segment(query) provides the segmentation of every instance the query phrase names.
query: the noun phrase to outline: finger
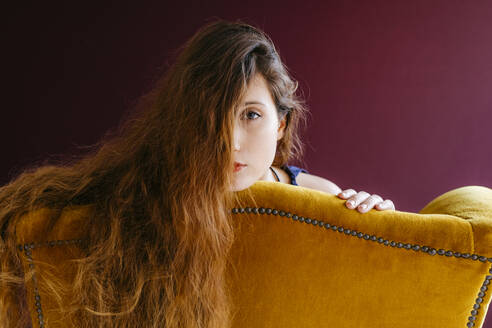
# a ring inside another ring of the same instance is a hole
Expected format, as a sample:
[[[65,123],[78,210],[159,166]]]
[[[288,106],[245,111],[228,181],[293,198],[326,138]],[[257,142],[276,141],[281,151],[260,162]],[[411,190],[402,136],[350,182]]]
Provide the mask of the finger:
[[[382,202],[383,201],[381,197],[378,195],[374,194],[370,196],[360,204],[357,208],[359,211],[359,212],[363,213],[367,212],[372,209],[375,205]]]
[[[376,209],[381,210],[387,210],[388,208],[388,204],[385,200],[384,202],[382,202],[376,205]]]
[[[364,191],[360,191],[355,195],[351,196],[347,201],[346,204],[347,207],[352,209],[356,208],[359,204],[370,196],[370,194]]]
[[[388,199],[383,202],[380,203],[376,205],[376,208],[379,210],[395,210],[395,207],[392,201]]]
[[[358,193],[355,190],[351,189],[346,189],[338,194],[338,198],[339,197],[343,199],[346,199]]]
[[[386,201],[388,205],[388,209],[393,210],[395,210],[395,206],[393,202],[392,201],[388,199],[387,201],[386,199]]]

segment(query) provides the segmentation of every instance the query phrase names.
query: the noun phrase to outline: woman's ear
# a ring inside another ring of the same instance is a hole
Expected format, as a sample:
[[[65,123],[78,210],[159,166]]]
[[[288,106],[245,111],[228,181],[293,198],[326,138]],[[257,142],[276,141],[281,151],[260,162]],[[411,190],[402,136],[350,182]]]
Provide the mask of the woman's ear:
[[[277,140],[279,140],[283,138],[285,132],[286,122],[286,114],[280,121],[279,123]]]

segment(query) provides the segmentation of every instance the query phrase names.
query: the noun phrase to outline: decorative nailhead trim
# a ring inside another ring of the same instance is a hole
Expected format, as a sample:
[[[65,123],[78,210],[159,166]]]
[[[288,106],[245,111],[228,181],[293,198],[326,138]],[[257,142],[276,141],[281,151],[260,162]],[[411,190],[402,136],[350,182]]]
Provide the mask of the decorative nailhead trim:
[[[43,315],[41,303],[41,299],[39,293],[37,282],[36,274],[34,273],[33,272],[32,278],[34,289],[34,296],[36,311],[38,314],[38,319],[39,327],[44,327]],[[31,249],[35,247],[31,247],[32,244],[25,244],[24,247],[26,257],[29,264],[30,269],[34,269],[34,265],[32,257]]]
[[[272,214],[290,218],[295,221],[310,224],[330,230],[335,231],[367,240],[376,241],[381,244],[392,247],[403,248],[407,250],[420,251],[432,256],[437,254],[442,256],[466,259],[483,262],[487,261],[492,263],[492,257],[487,258],[487,257],[474,254],[455,252],[451,250],[439,249],[432,248],[432,247],[386,240],[382,237],[378,237],[374,235],[370,235],[343,227],[334,225],[317,219],[307,218],[294,214],[280,210],[260,207],[261,208],[255,208],[247,207],[245,208],[233,208],[231,212],[235,214],[247,212],[248,213]],[[471,315],[468,319],[467,327],[474,327],[476,318],[485,294],[492,279],[492,265],[489,271],[490,275],[486,276],[472,310]]]
[[[477,254],[462,253],[443,249],[437,249],[427,246],[420,245],[387,240],[382,237],[367,234],[346,228],[337,226],[323,221],[311,218],[308,218],[280,210],[262,207],[258,208],[245,207],[247,208],[232,208],[232,214],[245,213],[266,214],[271,215],[271,214],[289,218],[295,221],[310,224],[328,229],[367,240],[374,241],[384,245],[403,249],[423,252],[429,255],[439,255],[449,257],[453,257],[465,259],[476,260],[483,262],[492,262],[492,257],[488,258]]]
[[[474,327],[475,325],[474,321],[475,321],[478,315],[480,307],[481,302],[482,303],[492,279],[492,265],[489,269],[489,274],[491,275],[486,275],[486,276],[478,294],[478,297],[477,297],[473,306],[473,310],[469,313],[472,315],[468,318],[467,327]]]
[[[78,243],[82,243],[86,239],[72,239],[70,240],[60,240],[48,241],[36,243],[31,243],[21,244],[17,245],[19,251],[24,253],[26,257],[29,264],[29,268],[34,270],[34,265],[31,250],[35,248],[46,247],[52,247],[62,245],[74,244]],[[32,278],[34,289],[34,296],[36,312],[38,313],[38,323],[41,328],[45,327],[44,319],[43,314],[41,302],[41,296],[40,298],[37,282],[37,278],[34,272]]]
[[[37,248],[42,247],[52,247],[56,246],[74,244],[78,244],[82,243],[87,240],[85,239],[72,239],[68,240],[57,240],[47,241],[35,243],[18,244],[17,246],[19,251],[23,251],[24,250]]]

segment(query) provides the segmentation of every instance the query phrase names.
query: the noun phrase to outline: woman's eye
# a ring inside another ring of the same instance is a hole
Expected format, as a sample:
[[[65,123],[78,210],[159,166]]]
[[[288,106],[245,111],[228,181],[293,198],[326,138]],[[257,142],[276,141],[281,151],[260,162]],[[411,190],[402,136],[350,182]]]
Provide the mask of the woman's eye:
[[[259,117],[261,116],[257,113],[253,111],[246,111],[246,115],[245,113],[246,118],[252,120],[256,119],[255,114],[258,118]]]

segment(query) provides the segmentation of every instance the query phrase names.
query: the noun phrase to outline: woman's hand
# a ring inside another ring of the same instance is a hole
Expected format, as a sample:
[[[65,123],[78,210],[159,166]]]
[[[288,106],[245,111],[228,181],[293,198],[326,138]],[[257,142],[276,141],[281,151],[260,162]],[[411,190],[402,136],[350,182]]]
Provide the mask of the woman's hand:
[[[347,189],[340,192],[337,196],[343,199],[347,199],[346,205],[348,209],[353,209],[357,208],[361,214],[367,212],[374,207],[379,210],[395,210],[395,207],[392,201],[388,199],[384,200],[378,195],[375,194],[371,195],[364,191],[357,192],[352,189]]]

